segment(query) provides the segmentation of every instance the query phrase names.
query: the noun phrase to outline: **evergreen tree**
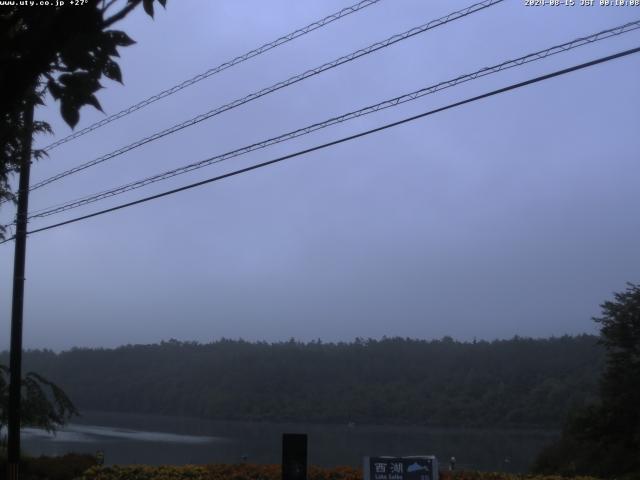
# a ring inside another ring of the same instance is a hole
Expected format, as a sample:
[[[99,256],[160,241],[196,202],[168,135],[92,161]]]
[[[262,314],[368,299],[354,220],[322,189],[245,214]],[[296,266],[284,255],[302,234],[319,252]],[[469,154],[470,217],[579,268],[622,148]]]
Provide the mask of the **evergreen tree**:
[[[640,285],[629,284],[625,292],[615,294],[615,300],[602,303],[603,317],[593,319],[601,325],[600,343],[606,350],[606,366],[600,381],[600,403],[574,413],[568,420],[560,440],[541,454],[534,469],[541,473],[584,474],[605,477],[640,474]]]

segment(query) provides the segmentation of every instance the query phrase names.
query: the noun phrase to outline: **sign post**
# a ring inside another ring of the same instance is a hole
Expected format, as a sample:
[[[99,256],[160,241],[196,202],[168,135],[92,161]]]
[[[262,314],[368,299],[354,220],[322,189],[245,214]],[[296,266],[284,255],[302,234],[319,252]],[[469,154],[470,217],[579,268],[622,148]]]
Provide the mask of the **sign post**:
[[[283,456],[282,463],[282,480],[307,480],[307,434],[283,434],[282,452]]]

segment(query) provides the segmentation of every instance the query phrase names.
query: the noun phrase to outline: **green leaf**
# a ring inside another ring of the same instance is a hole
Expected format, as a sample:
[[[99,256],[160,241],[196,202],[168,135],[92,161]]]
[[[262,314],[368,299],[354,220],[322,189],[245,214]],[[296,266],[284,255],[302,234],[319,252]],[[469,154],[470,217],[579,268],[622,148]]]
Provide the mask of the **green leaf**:
[[[63,74],[58,77],[58,81],[64,85],[65,87],[69,87],[70,85],[73,81],[73,74],[69,73],[64,73],[66,74]]]
[[[86,103],[93,106],[98,110],[104,113],[104,111],[101,106],[95,95],[90,95],[85,99]]]
[[[117,82],[122,83],[122,76],[120,68],[118,64],[112,60],[108,59],[105,63],[102,71],[106,77]]]
[[[49,123],[42,121],[37,121],[37,120],[33,122],[33,131],[37,133],[44,133],[53,134],[53,131]]]
[[[111,30],[104,33],[118,46],[129,46],[137,43],[129,37],[125,32],[115,30]]]
[[[61,114],[66,123],[73,129],[77,124],[79,120],[79,106],[74,103],[63,97],[61,100]]]
[[[53,80],[49,80],[47,84],[49,91],[54,99],[57,100],[62,96],[62,87]]]
[[[146,13],[153,18],[154,15],[153,0],[143,0],[143,7]]]
[[[98,48],[102,54],[107,54],[105,55],[119,57],[119,54],[117,50],[117,45],[115,39],[112,35],[110,35],[111,31],[106,31],[108,32],[103,32],[100,41]]]
[[[163,6],[161,7],[166,8],[166,0],[158,0],[158,2]]]
[[[77,35],[73,42],[67,43],[60,52],[60,58],[71,72],[72,71],[79,69],[89,70],[95,61],[95,58],[91,55],[91,51],[87,49],[87,35]]]
[[[69,73],[63,74],[57,79],[66,87],[64,95],[75,97],[82,97],[87,96],[102,88],[98,80],[100,73],[94,74],[87,72],[76,72],[71,74]]]
[[[45,157],[49,157],[49,154],[43,149],[33,149],[32,154],[34,159],[35,158],[36,160],[40,160]]]

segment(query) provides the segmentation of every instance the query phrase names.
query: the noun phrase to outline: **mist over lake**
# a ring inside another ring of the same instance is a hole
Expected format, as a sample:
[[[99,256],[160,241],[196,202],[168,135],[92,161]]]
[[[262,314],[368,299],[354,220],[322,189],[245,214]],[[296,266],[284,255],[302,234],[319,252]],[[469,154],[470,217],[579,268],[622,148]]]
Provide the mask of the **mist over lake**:
[[[307,433],[309,437],[309,464],[328,467],[341,465],[360,466],[365,455],[399,455],[436,454],[444,467],[451,456],[456,456],[458,468],[526,472],[540,449],[558,437],[556,432],[551,430],[434,428],[404,426],[340,425],[210,421],[192,418],[101,412],[86,412],[54,436],[32,429],[26,429],[24,435],[24,449],[31,454],[60,455],[71,451],[95,454],[97,450],[104,451],[106,464],[169,464],[240,463],[245,454],[248,462],[276,464],[281,461],[281,437],[283,433]]]

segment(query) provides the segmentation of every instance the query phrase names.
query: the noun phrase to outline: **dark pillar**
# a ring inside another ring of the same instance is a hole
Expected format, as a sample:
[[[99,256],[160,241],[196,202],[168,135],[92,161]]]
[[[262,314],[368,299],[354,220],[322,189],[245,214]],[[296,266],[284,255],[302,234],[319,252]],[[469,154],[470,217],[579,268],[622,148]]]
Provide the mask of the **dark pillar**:
[[[282,459],[282,480],[306,480],[307,476],[307,434],[283,434],[282,450],[283,454]]]
[[[24,127],[25,133],[20,169],[16,223],[12,306],[11,329],[10,358],[10,372],[8,426],[8,480],[17,480],[19,476],[20,448],[20,412],[21,394],[23,310],[28,206],[29,184],[31,157],[31,149],[33,125],[33,99],[30,98],[24,116]]]

